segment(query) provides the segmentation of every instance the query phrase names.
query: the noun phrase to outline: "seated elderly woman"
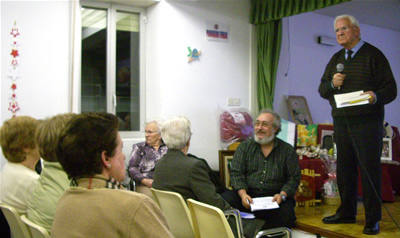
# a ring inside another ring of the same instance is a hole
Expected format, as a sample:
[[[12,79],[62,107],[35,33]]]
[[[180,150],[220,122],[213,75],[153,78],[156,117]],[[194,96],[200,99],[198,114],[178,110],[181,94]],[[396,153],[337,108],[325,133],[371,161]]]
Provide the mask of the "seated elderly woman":
[[[38,148],[35,142],[35,132],[40,123],[39,121],[29,116],[18,116],[7,120],[6,120],[1,128],[1,145],[4,157],[7,159],[7,163],[3,166],[0,177],[1,195],[1,202],[5,204],[13,207],[21,214],[27,214],[28,201],[40,175],[35,170],[35,166],[40,158]]]
[[[155,168],[153,187],[156,189],[171,191],[180,193],[185,200],[191,198],[217,207],[223,210],[229,209],[231,207],[229,203],[222,198],[221,195],[216,192],[216,189],[208,174],[207,166],[202,160],[187,156],[190,144],[191,134],[191,122],[185,117],[179,116],[181,117],[175,117],[165,122],[162,128],[162,136],[168,148],[168,152],[160,159]]]
[[[58,139],[61,131],[72,118],[77,114],[69,113],[59,114],[43,121],[36,130],[35,138],[39,149],[40,155],[43,160],[43,168],[38,181],[34,189],[28,204],[28,218],[33,222],[45,228],[50,233],[57,203],[62,194],[69,188],[70,182],[66,173],[58,161],[56,154],[56,150],[58,143]]]
[[[145,131],[145,137],[146,141],[139,143],[133,145],[128,168],[129,175],[136,183],[136,191],[148,195],[149,197],[153,197],[150,189],[152,186],[153,180],[153,176],[154,168],[156,163],[167,151],[167,147],[164,143],[161,137],[161,127],[164,120],[158,119],[151,119],[146,122]]]
[[[125,156],[122,151],[123,143],[118,131],[118,118],[110,113],[88,113],[78,115],[71,120],[61,134],[56,154],[59,161],[71,180],[71,186],[61,197],[58,202],[51,232],[53,237],[173,237],[170,231],[164,216],[159,208],[152,199],[142,194],[121,189],[119,182],[125,180]]]

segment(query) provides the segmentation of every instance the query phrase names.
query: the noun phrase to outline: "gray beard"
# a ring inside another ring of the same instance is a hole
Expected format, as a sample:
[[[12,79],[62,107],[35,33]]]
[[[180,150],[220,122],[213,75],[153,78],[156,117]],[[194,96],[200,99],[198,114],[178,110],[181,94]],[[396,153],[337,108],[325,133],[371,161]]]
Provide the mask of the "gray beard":
[[[261,139],[259,139],[255,134],[254,136],[254,140],[258,143],[262,145],[264,145],[269,143],[274,140],[275,136],[275,134],[272,135],[268,137],[265,137]]]

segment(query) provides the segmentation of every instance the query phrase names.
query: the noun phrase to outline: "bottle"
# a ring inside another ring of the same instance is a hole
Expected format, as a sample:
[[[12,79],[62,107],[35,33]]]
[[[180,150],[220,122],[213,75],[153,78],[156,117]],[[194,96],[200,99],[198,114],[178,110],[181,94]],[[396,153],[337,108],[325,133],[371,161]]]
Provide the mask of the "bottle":
[[[336,144],[334,140],[334,134],[332,135],[333,141],[333,153],[332,158],[333,160],[337,160],[337,148]]]

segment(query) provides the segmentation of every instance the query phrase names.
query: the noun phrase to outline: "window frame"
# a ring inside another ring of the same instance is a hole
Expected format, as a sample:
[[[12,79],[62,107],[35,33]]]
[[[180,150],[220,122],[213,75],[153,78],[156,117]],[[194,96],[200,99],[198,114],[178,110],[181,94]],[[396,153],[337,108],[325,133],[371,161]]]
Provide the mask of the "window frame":
[[[129,5],[101,2],[83,1],[79,1],[79,10],[83,7],[91,7],[107,10],[107,26],[106,75],[107,82],[106,97],[107,112],[116,115],[116,40],[116,16],[117,11],[137,13],[140,15],[139,19],[140,45],[139,50],[140,68],[140,81],[139,86],[140,90],[139,95],[140,127],[139,131],[120,131],[121,138],[143,138],[144,125],[146,116],[145,99],[145,39],[146,31],[145,27],[146,9]],[[73,49],[73,54],[75,55],[73,65],[78,71],[73,72],[72,101],[72,112],[81,113],[81,99],[82,95],[81,88],[82,80],[81,76],[82,48],[82,33],[81,35],[82,19],[79,11],[79,14],[75,14],[74,19],[73,39],[76,45]],[[75,7],[75,13],[77,10]]]

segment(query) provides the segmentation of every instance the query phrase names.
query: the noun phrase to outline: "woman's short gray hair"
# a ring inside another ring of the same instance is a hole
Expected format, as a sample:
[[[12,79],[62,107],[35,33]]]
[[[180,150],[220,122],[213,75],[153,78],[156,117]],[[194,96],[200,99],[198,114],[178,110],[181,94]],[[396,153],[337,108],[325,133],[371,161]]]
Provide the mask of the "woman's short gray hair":
[[[354,16],[345,14],[346,15],[340,15],[335,18],[334,23],[334,30],[336,30],[336,23],[339,19],[343,19],[344,18],[349,19],[351,24],[353,24],[351,25],[359,28],[359,23],[358,21]]]
[[[281,130],[281,118],[278,113],[270,109],[264,109],[260,111],[259,114],[260,115],[265,113],[269,113],[269,114],[273,115],[274,119],[273,123],[273,127],[277,129],[277,132],[276,130],[275,135],[278,135]]]
[[[163,125],[164,121],[163,119],[159,118],[150,118],[152,119],[147,119],[145,125],[146,127],[148,124],[152,124],[154,123],[157,127],[157,132],[160,133],[161,133],[161,129]]]
[[[161,135],[165,144],[167,145],[168,149],[175,149],[180,150],[184,148],[187,144],[191,136],[191,124],[189,120],[185,117],[183,116],[178,116],[170,119],[166,121],[163,125],[161,129]]]

